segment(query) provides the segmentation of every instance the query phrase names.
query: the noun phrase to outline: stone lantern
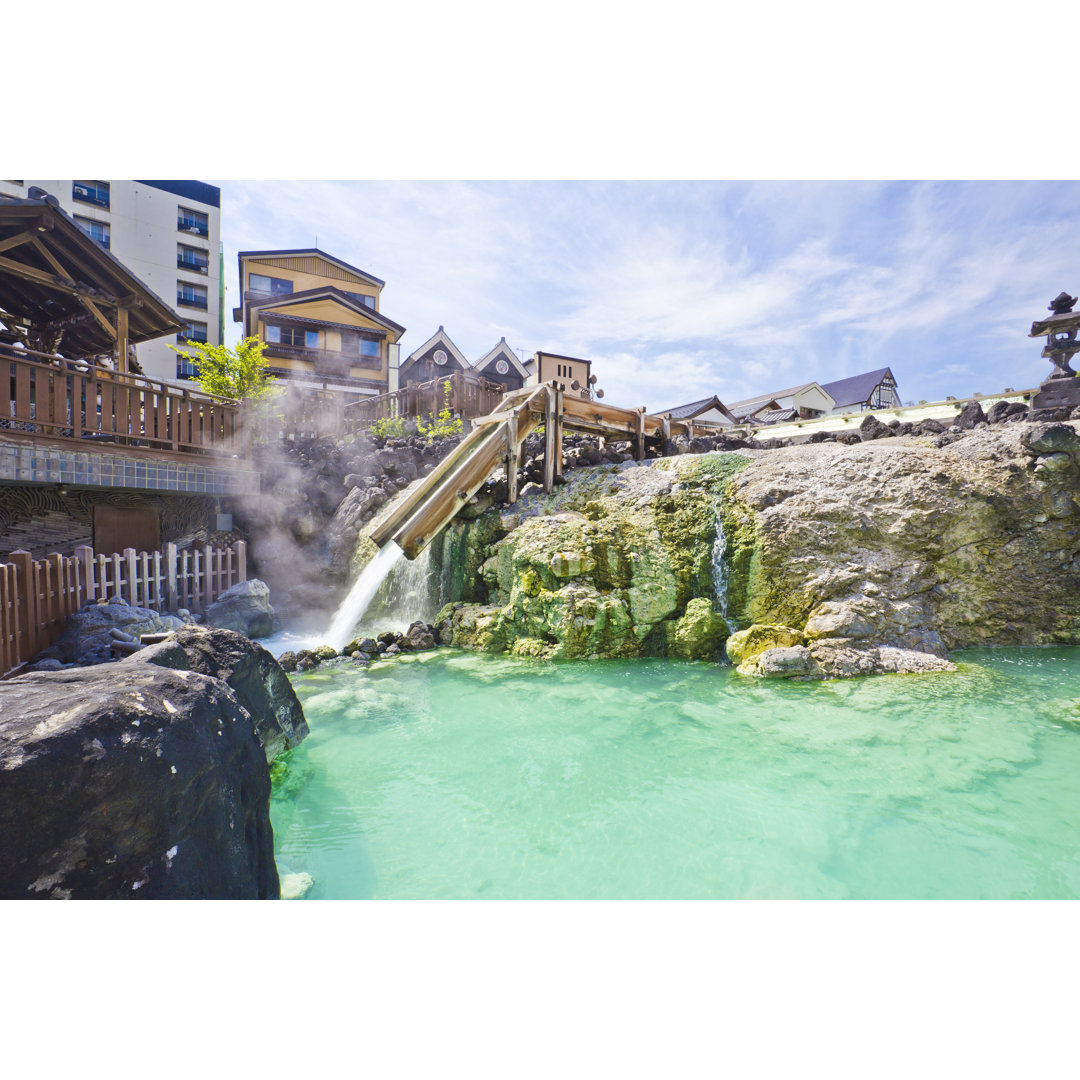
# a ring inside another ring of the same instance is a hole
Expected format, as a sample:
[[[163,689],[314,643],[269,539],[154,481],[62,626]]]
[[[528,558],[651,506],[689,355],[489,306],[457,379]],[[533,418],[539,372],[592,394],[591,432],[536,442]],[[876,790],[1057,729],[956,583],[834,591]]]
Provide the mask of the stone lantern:
[[[1078,299],[1063,292],[1049,304],[1050,316],[1033,323],[1029,337],[1046,336],[1047,340],[1041,355],[1053,363],[1054,369],[1041,385],[1040,392],[1031,399],[1032,409],[1072,408],[1080,404],[1080,382],[1070,364],[1073,355],[1080,351],[1080,343],[1077,339],[1077,333],[1080,328],[1080,314],[1071,311]]]

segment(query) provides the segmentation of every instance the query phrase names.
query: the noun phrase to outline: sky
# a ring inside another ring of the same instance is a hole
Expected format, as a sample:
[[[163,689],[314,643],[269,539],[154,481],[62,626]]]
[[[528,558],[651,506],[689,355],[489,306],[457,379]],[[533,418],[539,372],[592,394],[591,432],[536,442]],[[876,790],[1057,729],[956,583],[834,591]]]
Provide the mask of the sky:
[[[227,341],[237,341],[240,328],[229,320],[238,296],[237,251],[315,246],[385,280],[379,310],[408,329],[401,342],[403,359],[442,326],[468,360],[475,361],[503,337],[525,360],[539,349],[589,359],[609,402],[663,409],[716,394],[726,403],[814,380],[822,383],[885,366],[891,367],[905,403],[1036,386],[1052,370],[1027,332],[1058,292],[1080,290],[1075,256],[1080,184],[1070,181],[875,182],[857,181],[692,182],[214,181],[222,188],[222,235],[225,251]]]

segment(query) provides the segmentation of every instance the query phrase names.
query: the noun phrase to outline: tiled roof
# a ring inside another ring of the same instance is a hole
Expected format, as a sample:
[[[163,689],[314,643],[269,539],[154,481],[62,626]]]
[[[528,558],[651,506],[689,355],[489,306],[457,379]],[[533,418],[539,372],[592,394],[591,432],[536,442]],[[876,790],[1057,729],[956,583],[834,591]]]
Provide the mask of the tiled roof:
[[[845,378],[821,386],[834,399],[838,408],[867,402],[874,390],[886,375],[894,378],[889,367]]]
[[[782,409],[780,410],[771,410],[761,414],[755,418],[755,423],[766,424],[773,424],[798,418],[798,410],[794,409]]]
[[[715,395],[711,397],[676,407],[659,411],[658,415],[666,415],[674,419],[690,419],[711,408],[715,408],[735,420],[730,411]]]

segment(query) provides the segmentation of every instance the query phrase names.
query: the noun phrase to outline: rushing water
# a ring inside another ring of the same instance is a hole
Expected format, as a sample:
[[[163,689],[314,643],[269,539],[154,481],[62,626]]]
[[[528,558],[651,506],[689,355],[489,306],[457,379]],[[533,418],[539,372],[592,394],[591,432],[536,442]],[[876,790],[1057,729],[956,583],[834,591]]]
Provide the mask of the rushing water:
[[[366,610],[387,577],[404,554],[401,547],[389,540],[363,570],[334,615],[322,640],[339,650],[348,643]]]
[[[672,661],[537,663],[443,651],[409,656],[370,667],[320,670],[294,679],[312,730],[308,739],[277,766],[272,813],[280,869],[313,876],[312,898],[1075,898],[1080,894],[1080,649],[968,651],[958,673],[796,684],[745,680],[726,667]]]

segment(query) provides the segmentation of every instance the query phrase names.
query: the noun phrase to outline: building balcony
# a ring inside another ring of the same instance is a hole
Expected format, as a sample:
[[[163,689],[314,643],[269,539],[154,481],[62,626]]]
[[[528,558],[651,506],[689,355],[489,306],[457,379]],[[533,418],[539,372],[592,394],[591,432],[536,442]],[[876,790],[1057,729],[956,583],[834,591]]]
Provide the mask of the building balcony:
[[[199,309],[204,311],[208,310],[208,298],[186,297],[179,295],[176,301],[177,306],[182,306]]]
[[[209,237],[209,232],[208,225],[203,225],[197,222],[180,218],[177,227],[179,231],[203,237]]]
[[[314,374],[329,377],[348,377],[351,368],[356,367],[379,371],[383,365],[380,357],[365,357],[350,353],[281,343],[266,343],[265,354],[269,357],[279,357],[299,360],[312,364]]]
[[[177,261],[177,267],[195,273],[206,275],[208,274],[208,263],[204,264],[189,260],[184,259],[178,256]]]

